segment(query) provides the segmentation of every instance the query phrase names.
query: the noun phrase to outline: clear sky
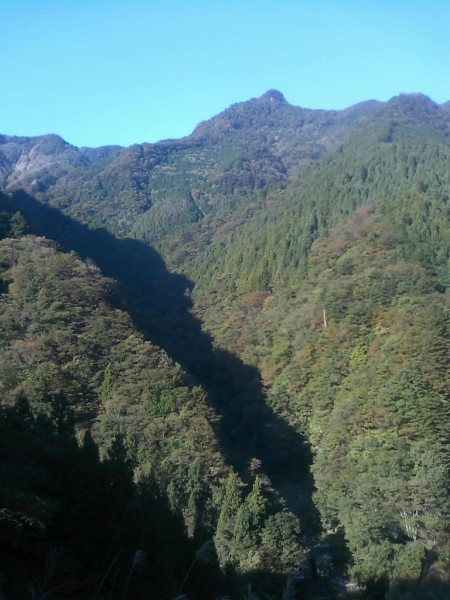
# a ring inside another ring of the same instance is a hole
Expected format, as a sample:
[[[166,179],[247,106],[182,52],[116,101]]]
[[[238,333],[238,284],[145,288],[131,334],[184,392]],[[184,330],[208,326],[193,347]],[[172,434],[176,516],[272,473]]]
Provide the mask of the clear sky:
[[[343,108],[367,99],[385,100],[402,92],[422,92],[437,102],[450,101],[450,0],[0,0],[0,133],[12,135],[35,135],[56,132],[74,145],[96,146],[108,144],[126,144],[187,136],[200,121],[210,118],[233,103],[259,96],[271,88],[280,90],[291,104],[311,108]]]

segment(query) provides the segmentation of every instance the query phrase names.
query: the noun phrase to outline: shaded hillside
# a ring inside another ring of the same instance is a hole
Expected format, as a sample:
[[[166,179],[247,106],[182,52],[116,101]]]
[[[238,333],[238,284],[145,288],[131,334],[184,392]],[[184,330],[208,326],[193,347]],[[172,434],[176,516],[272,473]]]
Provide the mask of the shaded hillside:
[[[19,239],[7,238],[0,242],[0,260],[3,291],[1,298],[1,396],[7,404],[24,394],[35,412],[49,414],[59,410],[60,403],[67,404],[74,416],[78,429],[93,429],[105,452],[117,436],[123,436],[134,461],[141,455],[140,465],[149,460],[153,461],[152,476],[165,478],[164,490],[178,468],[186,468],[196,459],[210,466],[215,473],[216,480],[227,473],[212,427],[217,419],[207,402],[205,392],[199,387],[194,387],[189,377],[161,348],[145,340],[135,328],[121,301],[117,284],[112,280],[103,278],[97,266],[90,260],[83,262],[73,253],[63,254],[52,247],[52,242],[42,237],[27,236]],[[176,457],[170,458],[172,449],[160,441],[175,428],[182,430],[185,443],[177,445]],[[209,456],[200,458],[204,450]]]
[[[279,477],[289,478],[287,458],[302,465],[301,474],[293,471],[293,483],[305,479],[302,521],[314,514],[308,485],[307,452],[296,432],[267,409],[256,371],[226,352],[214,352],[210,341],[188,311],[189,300],[179,282],[187,280],[167,272],[159,256],[149,247],[134,240],[117,240],[108,233],[89,230],[26,196],[16,196],[11,204],[21,207],[37,237],[5,238],[0,244],[3,286],[1,320],[1,402],[11,406],[22,395],[28,398],[34,415],[45,415],[56,424],[65,423],[67,410],[78,430],[92,430],[104,456],[119,440],[134,471],[135,480],[145,486],[149,476],[161,494],[168,497],[172,511],[183,516],[187,534],[199,544],[209,537],[213,537],[220,564],[236,570],[236,579],[229,582],[232,587],[255,577],[280,585],[283,577],[305,559],[300,522],[277,490]],[[113,280],[104,280],[97,265],[118,278],[136,323],[190,371],[189,375],[155,344],[145,341],[132,324],[121,297],[121,290]],[[41,236],[49,231],[66,249],[75,248],[85,259],[83,263],[74,253],[64,254],[52,247],[54,243]],[[275,560],[272,554],[273,534],[279,544],[286,543],[289,550]],[[267,453],[266,442],[270,435],[271,453]],[[273,532],[275,524],[282,526],[282,532]],[[288,454],[288,445],[297,448]],[[251,425],[258,422],[256,433]],[[10,201],[2,199],[7,209]]]
[[[33,413],[23,395],[13,406],[0,405],[0,503],[1,597],[25,600],[31,597],[76,599],[138,597],[143,594],[160,598],[172,598],[178,591],[195,555],[195,544],[186,536],[182,519],[171,511],[168,503],[149,476],[137,486],[133,481],[129,460],[125,456],[123,447],[118,441],[100,462],[98,448],[87,433],[82,439],[74,431],[71,422],[73,415],[68,407],[60,405],[57,410],[47,415]],[[217,592],[222,579],[216,563],[207,568],[199,564],[185,591],[195,592],[197,598],[208,598]]]
[[[12,598],[108,598],[138,597],[143,594],[171,598],[179,591],[203,535],[213,534],[212,507],[202,509],[201,528],[194,507],[182,498],[183,485],[193,486],[189,466],[207,464],[215,469],[202,474],[203,505],[228,472],[212,428],[215,418],[202,390],[189,384],[185,373],[160,349],[142,338],[121,306],[116,282],[103,278],[92,261],[84,263],[73,253],[63,255],[48,239],[32,236],[3,238],[0,242],[0,503],[1,593]],[[217,559],[204,571],[200,564],[185,588],[201,599],[216,593],[223,584]],[[2,235],[22,234],[26,222],[16,214],[1,210]],[[168,481],[178,488],[178,510],[174,510],[168,497]],[[183,443],[175,448],[168,442],[175,428],[182,432]]]

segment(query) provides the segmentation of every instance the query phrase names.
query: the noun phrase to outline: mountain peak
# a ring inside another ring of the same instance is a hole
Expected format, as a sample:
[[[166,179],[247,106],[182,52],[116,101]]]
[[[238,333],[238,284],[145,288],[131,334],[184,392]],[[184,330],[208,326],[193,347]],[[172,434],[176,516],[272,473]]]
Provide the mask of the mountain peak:
[[[270,90],[269,90],[258,99],[261,100],[268,100],[272,102],[282,103],[286,103],[287,102],[282,93],[277,90],[272,89]]]
[[[408,94],[401,94],[390,99],[386,105],[391,108],[401,109],[402,110],[409,113],[437,111],[438,105],[427,96],[420,93],[410,93]]]

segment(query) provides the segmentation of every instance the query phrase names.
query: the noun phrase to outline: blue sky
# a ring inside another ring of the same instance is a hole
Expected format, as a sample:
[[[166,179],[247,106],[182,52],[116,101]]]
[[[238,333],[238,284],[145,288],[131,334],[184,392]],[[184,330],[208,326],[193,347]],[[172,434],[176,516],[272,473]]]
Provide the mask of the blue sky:
[[[271,88],[279,89],[292,104],[312,108],[343,108],[370,98],[385,100],[402,92],[423,92],[437,102],[450,101],[450,2],[446,0],[238,0],[2,0],[0,4],[0,133],[12,135],[33,135],[57,133],[75,145],[128,144],[187,136],[200,121],[210,118],[231,104],[258,96]]]

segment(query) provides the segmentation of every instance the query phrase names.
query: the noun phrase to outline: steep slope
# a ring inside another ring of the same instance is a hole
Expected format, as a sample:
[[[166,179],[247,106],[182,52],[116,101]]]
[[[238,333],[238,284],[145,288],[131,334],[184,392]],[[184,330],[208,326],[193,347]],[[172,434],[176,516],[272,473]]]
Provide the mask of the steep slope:
[[[369,207],[362,207],[348,222],[330,232],[330,237],[314,244],[305,263],[307,275],[292,288],[223,296],[202,313],[206,323],[216,334],[216,343],[232,349],[261,370],[271,406],[310,440],[314,456],[313,467],[317,501],[325,532],[343,532],[353,556],[352,574],[361,582],[388,580],[393,586],[410,577],[416,586],[424,560],[433,553],[446,557],[448,506],[449,380],[450,337],[448,327],[449,298],[426,265],[401,258],[409,242]]]
[[[180,472],[185,468],[187,485],[193,485],[187,468],[194,463],[199,470],[204,461],[216,469],[204,474],[202,492],[206,498],[213,491],[208,482],[228,473],[212,428],[215,418],[205,400],[205,392],[188,384],[185,373],[159,348],[143,340],[121,305],[116,284],[102,277],[92,261],[86,264],[74,255],[55,250],[54,243],[42,237],[5,237],[0,242],[0,499],[1,589],[7,597],[26,598],[32,596],[75,598],[138,596],[174,597],[195,555],[197,542],[189,540],[184,527],[197,530],[195,511],[179,497],[179,510],[186,508],[183,518],[169,507],[166,488],[168,479],[181,490]],[[214,594],[221,579],[217,564],[201,575],[198,570],[189,583],[199,596]],[[5,210],[1,211],[2,235],[23,234],[25,220]],[[175,448],[160,441],[178,428],[185,442]],[[202,510],[202,524],[208,528],[208,510]],[[200,457],[204,450],[208,455],[206,462]]]
[[[276,585],[305,559],[300,522],[287,508],[255,457],[249,469],[241,469],[246,482],[227,464],[219,439],[219,419],[206,393],[165,351],[143,338],[128,316],[118,284],[103,277],[92,259],[81,260],[75,253],[61,253],[49,239],[30,235],[21,238],[6,237],[0,241],[0,272],[2,285],[0,299],[0,414],[4,428],[24,418],[24,443],[13,432],[8,438],[15,449],[21,442],[31,449],[36,443],[40,425],[45,423],[50,451],[22,463],[14,452],[2,452],[0,474],[4,482],[0,526],[8,545],[13,532],[19,530],[23,521],[34,523],[30,536],[38,526],[40,502],[62,505],[58,515],[44,510],[41,515],[44,530],[52,531],[71,560],[81,561],[90,578],[95,576],[78,547],[80,533],[72,530],[69,520],[70,489],[77,484],[71,480],[72,460],[90,461],[76,443],[73,426],[79,439],[93,435],[106,465],[126,471],[124,496],[110,498],[115,516],[131,502],[160,511],[170,534],[173,523],[180,538],[174,547],[174,572],[164,597],[173,597],[183,581],[180,573],[193,543],[201,545],[207,538],[213,568],[204,586],[201,577],[190,584],[198,595],[228,590],[237,594],[241,585],[264,572],[266,587],[272,579]],[[111,532],[112,522],[108,520],[92,551],[98,560],[108,547],[108,531],[113,537],[112,546],[138,544],[146,552],[156,552],[153,542],[142,540],[134,534],[125,540]],[[33,479],[25,475],[32,469],[45,469],[51,482],[63,466],[54,456],[67,446],[70,457],[65,478],[67,491],[46,483],[36,490]],[[4,209],[1,213],[3,235],[22,234],[27,224],[8,210],[9,200],[1,197]],[[26,535],[16,557],[19,566],[8,565],[8,575],[16,582],[20,565],[28,564],[24,549],[29,541]],[[149,569],[171,570],[158,566],[160,561],[171,561],[169,548],[162,541],[163,556],[150,562]],[[154,528],[147,535],[158,538],[165,526],[163,521],[158,526],[144,519],[142,528]],[[98,508],[76,507],[78,519],[92,519]],[[103,248],[115,248],[114,262],[120,260],[120,251],[113,239],[98,239]],[[33,498],[28,505],[13,506],[16,490]],[[103,481],[110,467],[98,464],[98,455],[91,467]],[[273,537],[288,548],[280,558],[273,555]],[[38,535],[40,548],[50,551],[51,534]],[[153,588],[144,585],[139,592],[164,588],[162,575]],[[229,570],[228,582],[224,582],[218,563]],[[79,590],[69,597],[89,597],[87,589]],[[124,259],[127,265],[132,264],[133,255]],[[80,234],[80,228],[73,227],[72,235]],[[53,221],[56,236],[59,224]],[[283,529],[273,532],[277,524]],[[137,525],[132,518],[132,531]]]
[[[195,282],[194,297],[201,318],[219,346],[226,347],[260,369],[272,408],[309,439],[314,455],[312,468],[317,491],[315,497],[326,532],[344,535],[352,555],[351,573],[360,581],[400,595],[423,584],[422,593],[434,588],[431,580],[448,572],[448,463],[450,382],[448,378],[450,349],[448,292],[450,239],[449,136],[442,110],[424,97],[400,97],[387,104],[340,148],[330,153],[303,175],[299,189],[294,184],[258,215],[215,240],[185,268]]]
[[[238,226],[221,234],[218,230],[213,241],[195,256],[191,264],[186,260],[185,270],[196,283],[199,291],[204,287],[209,290],[214,289],[216,279],[211,271],[217,272],[221,289],[226,279],[231,290],[247,291],[288,284],[304,274],[305,261],[312,242],[347,217],[359,206],[373,202],[381,214],[385,214],[409,239],[411,253],[415,243],[441,271],[442,277],[446,278],[449,245],[448,216],[448,155],[450,140],[449,127],[444,112],[427,98],[406,96],[394,99],[381,108],[339,148],[331,152],[304,173],[300,182],[291,180],[283,192],[270,191],[265,198],[265,209],[256,213],[251,219],[235,222]]]
[[[8,404],[24,394],[34,411],[53,415],[64,404],[73,414],[78,428],[92,428],[105,451],[117,435],[125,436],[126,445],[142,458],[139,464],[144,468],[144,461],[151,460],[153,476],[167,478],[165,485],[175,476],[175,470],[189,466],[196,459],[215,472],[216,479],[227,473],[212,427],[217,418],[207,405],[204,391],[188,383],[187,376],[162,350],[144,339],[136,330],[122,306],[115,282],[102,277],[98,268],[90,261],[83,263],[73,254],[63,254],[52,248],[52,243],[44,238],[29,236],[20,239],[6,238],[0,242],[0,260],[3,291],[1,298],[1,397]],[[175,429],[182,429],[184,442],[179,444],[176,451],[177,458],[170,458],[170,447],[160,442]]]

